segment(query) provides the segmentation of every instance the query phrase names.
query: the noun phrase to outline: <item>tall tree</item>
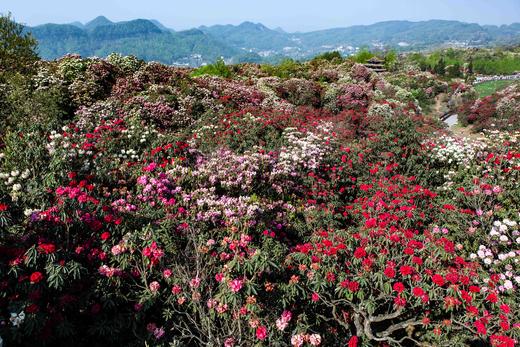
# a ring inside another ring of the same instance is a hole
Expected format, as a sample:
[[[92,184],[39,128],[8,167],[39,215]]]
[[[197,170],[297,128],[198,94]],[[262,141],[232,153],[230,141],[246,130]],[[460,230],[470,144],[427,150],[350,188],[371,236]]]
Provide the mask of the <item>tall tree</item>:
[[[5,15],[0,15],[0,72],[10,72],[17,71],[24,72],[28,70],[34,61],[38,60],[38,56],[35,51],[37,44],[37,42],[30,33],[24,33],[24,26],[15,22],[12,18],[10,14]]]

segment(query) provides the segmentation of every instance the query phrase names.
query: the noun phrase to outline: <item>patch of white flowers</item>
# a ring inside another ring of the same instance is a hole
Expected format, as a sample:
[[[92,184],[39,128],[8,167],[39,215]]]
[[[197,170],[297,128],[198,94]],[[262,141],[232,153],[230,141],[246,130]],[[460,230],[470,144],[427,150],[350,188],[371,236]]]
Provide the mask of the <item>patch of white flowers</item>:
[[[454,166],[465,165],[475,158],[480,151],[486,148],[486,146],[483,142],[473,141],[447,136],[442,136],[432,142],[435,146],[430,151],[432,158]]]
[[[301,166],[308,170],[313,170],[318,168],[323,159],[330,149],[330,138],[328,134],[332,128],[332,124],[321,124],[316,129],[316,133],[311,132],[303,133],[294,128],[285,128],[283,135],[287,145],[282,148],[279,157],[279,165],[278,170],[285,174],[296,175],[297,169]]]
[[[17,327],[21,325],[25,319],[25,314],[23,311],[19,313],[12,312],[11,315],[10,319],[9,319],[11,323],[14,327]]]
[[[143,127],[142,129],[137,127],[134,124],[127,129],[121,131],[125,134],[128,139],[133,139],[138,138],[140,143],[144,143],[148,141],[152,136],[162,137],[163,135],[159,133],[156,129],[148,127],[148,126]],[[143,130],[145,131],[140,131]]]
[[[509,291],[520,285],[520,230],[517,222],[506,218],[501,221],[498,220],[494,222],[489,233],[489,245],[480,245],[478,251],[470,255],[470,259],[478,259],[483,262],[486,266],[492,268],[497,271],[501,280],[501,284],[497,287],[501,291]]]
[[[19,196],[21,193],[24,186],[23,184],[26,179],[30,177],[30,171],[31,170],[27,169],[22,172],[19,170],[13,170],[9,172],[4,173],[0,173],[0,178],[3,182],[10,190],[10,195],[12,200],[14,201],[18,200]]]

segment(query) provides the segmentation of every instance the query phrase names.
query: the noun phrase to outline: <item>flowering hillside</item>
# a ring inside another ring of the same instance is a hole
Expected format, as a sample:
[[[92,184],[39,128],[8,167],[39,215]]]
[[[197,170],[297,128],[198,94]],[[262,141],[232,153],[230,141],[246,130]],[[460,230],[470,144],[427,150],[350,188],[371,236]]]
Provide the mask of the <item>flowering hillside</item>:
[[[53,62],[36,62],[31,73],[4,75],[0,85],[0,105],[5,116],[0,121],[0,335],[6,346],[325,346],[514,346],[520,338],[520,214],[520,135],[511,131],[487,131],[481,140],[459,139],[450,134],[439,120],[423,114],[440,93],[450,93],[449,84],[429,73],[411,69],[382,76],[348,60],[330,61],[321,58],[307,63],[269,67],[251,64],[205,68],[214,75],[113,55],[103,59],[68,56]]]

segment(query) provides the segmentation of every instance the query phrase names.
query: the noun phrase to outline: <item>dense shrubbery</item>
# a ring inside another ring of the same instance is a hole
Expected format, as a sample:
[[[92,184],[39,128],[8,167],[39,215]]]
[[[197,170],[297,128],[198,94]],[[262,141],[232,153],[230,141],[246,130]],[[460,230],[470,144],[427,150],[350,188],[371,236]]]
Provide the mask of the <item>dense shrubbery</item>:
[[[518,337],[519,236],[518,191],[520,156],[516,134],[489,134],[486,141],[462,143],[443,133],[437,121],[421,115],[419,103],[429,103],[448,87],[432,75],[415,72],[384,77],[330,55],[305,64],[288,61],[279,66],[215,66],[194,72],[114,55],[105,60],[69,56],[55,62],[39,62],[36,74],[11,76],[0,88],[0,102],[5,113],[0,131],[0,335],[8,345],[88,346],[123,345],[295,346],[446,345],[476,344],[512,347]]]
[[[497,92],[489,96],[465,103],[461,108],[461,121],[465,124],[471,124],[476,131],[480,131],[486,129],[494,129],[510,131],[519,130],[520,124],[520,85],[515,85]]]

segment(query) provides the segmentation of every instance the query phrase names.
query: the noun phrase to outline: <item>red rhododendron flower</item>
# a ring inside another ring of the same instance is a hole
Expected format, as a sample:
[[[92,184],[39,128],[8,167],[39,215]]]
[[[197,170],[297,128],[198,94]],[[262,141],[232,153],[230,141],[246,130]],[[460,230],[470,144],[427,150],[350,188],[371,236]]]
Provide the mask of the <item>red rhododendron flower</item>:
[[[106,240],[110,238],[110,233],[108,232],[103,232],[101,235],[101,239],[105,241]]]
[[[389,267],[385,268],[384,272],[385,276],[387,276],[389,278],[394,278],[396,273],[394,268],[392,267]]]
[[[504,304],[503,303],[500,307],[501,311],[505,314],[509,314],[510,312],[510,307],[508,305]]]
[[[501,347],[514,347],[516,343],[516,341],[508,336],[503,336],[493,335],[490,337],[490,341],[492,346]]]
[[[34,284],[40,282],[44,277],[42,273],[40,272],[35,272],[30,275],[30,282]]]
[[[365,227],[368,228],[373,228],[377,226],[377,222],[375,218],[372,218],[368,219],[365,223]]]
[[[423,262],[422,258],[415,256],[412,259],[412,261],[414,264],[421,265],[423,264]]]
[[[265,340],[266,339],[268,334],[267,329],[265,326],[260,326],[256,328],[256,335],[257,339],[261,340]]]
[[[355,281],[350,281],[348,285],[348,289],[353,292],[357,292],[359,289],[359,283]]]
[[[353,336],[349,339],[348,343],[348,347],[357,347],[358,345],[358,338],[357,336]]]
[[[393,287],[394,291],[398,292],[399,293],[403,292],[405,288],[404,284],[400,282],[395,282],[397,283],[394,283]]]
[[[432,281],[439,286],[443,286],[445,283],[445,281],[442,275],[436,274],[432,276]]]
[[[55,245],[53,244],[43,244],[43,243],[38,246],[38,250],[42,253],[49,254],[51,254],[55,252]]]
[[[477,286],[470,286],[469,289],[470,292],[475,293],[480,293],[480,288]]]
[[[364,248],[363,247],[358,247],[355,251],[354,253],[354,257],[358,259],[365,257],[367,254]]]
[[[8,205],[4,204],[5,203],[0,203],[0,211],[6,211],[8,209]]]
[[[471,315],[478,316],[479,312],[477,308],[474,306],[468,306],[466,309],[469,314]]]
[[[394,304],[397,306],[402,307],[406,306],[406,299],[402,297],[398,297],[394,298]]]
[[[492,292],[491,294],[490,292],[486,298],[486,300],[492,303],[496,303],[498,301],[498,297],[497,294]]]
[[[311,299],[314,303],[315,302],[319,301],[319,294],[315,292],[312,295]]]
[[[478,333],[484,335],[488,334],[487,333],[487,330],[485,326],[482,322],[481,320],[477,320],[474,324],[475,328],[476,328]]]
[[[412,274],[414,271],[413,267],[405,265],[400,267],[400,271],[401,275],[406,276]]]
[[[30,305],[25,308],[25,312],[30,313],[35,313],[39,311],[39,309],[38,305],[34,304],[32,304]]]
[[[454,273],[447,273],[445,277],[447,278],[445,279],[453,284],[454,284],[458,282],[459,278],[458,274]]]
[[[414,296],[419,297],[423,296],[425,294],[423,289],[419,287],[414,287],[412,291],[412,292]]]

